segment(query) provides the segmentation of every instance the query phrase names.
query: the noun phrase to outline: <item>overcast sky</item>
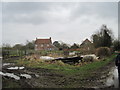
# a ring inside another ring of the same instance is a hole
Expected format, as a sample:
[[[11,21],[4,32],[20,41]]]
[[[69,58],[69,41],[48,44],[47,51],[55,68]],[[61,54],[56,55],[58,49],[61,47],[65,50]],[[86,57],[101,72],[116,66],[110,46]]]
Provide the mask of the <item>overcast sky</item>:
[[[106,24],[108,28],[110,28],[113,32],[115,37],[117,38],[118,36],[118,3],[116,2],[74,2],[76,3],[70,2],[62,2],[49,2],[51,3],[45,2],[4,2],[2,5],[2,23],[3,33],[2,31],[3,39],[3,43],[7,43],[13,45],[18,43],[23,44],[28,40],[31,41],[36,39],[36,37],[39,38],[47,38],[51,37],[54,42],[56,40],[65,42],[71,44],[76,43],[81,44],[81,42],[87,38],[91,39],[90,38],[92,34],[99,30],[102,24]]]

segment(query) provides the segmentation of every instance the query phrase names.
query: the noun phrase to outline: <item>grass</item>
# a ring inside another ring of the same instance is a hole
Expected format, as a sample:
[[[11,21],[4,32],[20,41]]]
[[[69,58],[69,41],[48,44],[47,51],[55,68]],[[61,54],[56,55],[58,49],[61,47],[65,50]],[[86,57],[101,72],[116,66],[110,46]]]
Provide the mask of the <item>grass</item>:
[[[19,65],[23,65],[30,68],[42,68],[55,70],[57,72],[67,75],[79,74],[80,73],[84,74],[88,74],[88,73],[104,66],[110,62],[111,61],[112,61],[115,56],[116,55],[112,55],[112,56],[100,61],[96,61],[88,64],[85,64],[81,66],[77,66],[65,64],[61,62],[54,63],[50,64],[45,62],[35,61],[21,60],[20,60],[16,63]]]
[[[4,59],[3,58],[2,63],[18,63],[19,62],[19,58],[13,58],[15,59],[10,58],[8,59]]]
[[[97,70],[102,67],[106,66],[108,64],[114,60],[112,59],[116,56],[114,55],[111,56],[103,60],[97,61],[90,63],[85,64],[84,62],[84,64],[79,66],[79,65],[77,66],[65,64],[61,62],[50,63],[42,61],[43,60],[26,60],[20,59],[15,61],[14,59],[15,63],[16,61],[16,65],[20,65],[31,68],[31,69],[34,68],[40,68],[51,69],[49,70],[53,73],[59,74],[65,76],[62,78],[60,77],[59,79],[57,76],[53,76],[56,77],[56,81],[62,81],[62,79],[67,81],[65,83],[63,87],[64,88],[70,88],[77,87],[81,86],[81,87],[87,84],[87,82],[82,82],[82,79],[86,79],[91,77],[93,76],[95,76],[91,73]],[[6,83],[6,85],[3,85],[7,88],[15,87],[19,87],[17,83],[15,82],[9,82],[8,87]],[[68,79],[71,78],[73,79]],[[48,80],[50,80],[49,78]]]

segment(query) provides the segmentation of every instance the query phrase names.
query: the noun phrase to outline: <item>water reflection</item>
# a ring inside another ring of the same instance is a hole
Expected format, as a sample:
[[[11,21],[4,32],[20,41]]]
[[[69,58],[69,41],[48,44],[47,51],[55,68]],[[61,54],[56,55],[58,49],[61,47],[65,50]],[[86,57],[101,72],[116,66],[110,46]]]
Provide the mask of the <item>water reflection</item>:
[[[34,75],[37,77],[39,77],[39,75],[37,74]]]
[[[19,76],[22,76],[26,78],[27,79],[31,78],[32,77],[28,74],[22,74]]]
[[[0,75],[7,76],[13,78],[17,80],[20,80],[20,77],[12,73],[4,73],[0,71]]]
[[[20,77],[16,75],[13,73],[4,73],[0,71],[0,75],[5,76],[7,76],[15,79],[16,80],[20,80]],[[25,77],[27,79],[33,78],[30,76],[32,75],[26,74],[20,74],[20,76]]]
[[[119,88],[119,83],[118,76],[118,72],[117,67],[114,67],[109,73],[110,76],[107,78],[106,83],[107,86],[114,86],[114,88]]]
[[[119,87],[119,83],[118,76],[118,70],[116,66],[113,73],[114,77],[114,87],[117,88]]]
[[[16,66],[17,67],[11,67],[6,69],[15,70],[20,69],[24,69],[24,67],[20,67]]]
[[[3,63],[3,66],[14,65],[14,63]]]

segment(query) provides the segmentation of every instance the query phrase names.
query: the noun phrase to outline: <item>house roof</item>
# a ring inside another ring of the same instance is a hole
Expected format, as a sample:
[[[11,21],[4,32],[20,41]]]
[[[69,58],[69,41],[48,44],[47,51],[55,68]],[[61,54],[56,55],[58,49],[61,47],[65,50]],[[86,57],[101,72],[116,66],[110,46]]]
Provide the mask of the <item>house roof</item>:
[[[52,43],[51,38],[47,39],[36,39],[35,44],[45,44]]]
[[[91,41],[87,39],[83,42],[87,42],[91,43]]]
[[[87,39],[83,41],[81,45],[83,45],[87,43],[87,44],[91,44],[93,43],[89,40]]]

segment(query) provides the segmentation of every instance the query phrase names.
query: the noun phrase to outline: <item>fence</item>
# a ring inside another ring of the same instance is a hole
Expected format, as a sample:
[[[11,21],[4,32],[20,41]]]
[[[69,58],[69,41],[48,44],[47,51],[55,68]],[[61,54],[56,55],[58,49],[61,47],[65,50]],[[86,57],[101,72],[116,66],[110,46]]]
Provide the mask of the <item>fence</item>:
[[[56,51],[58,50],[50,51],[44,51],[46,50],[42,51],[28,50],[11,50],[7,49],[9,50],[5,49],[5,51],[3,48],[2,53],[3,58],[9,58],[16,57],[20,57],[28,55],[36,54],[40,56],[44,56],[52,54],[59,54],[60,55],[65,53],[62,51]]]

